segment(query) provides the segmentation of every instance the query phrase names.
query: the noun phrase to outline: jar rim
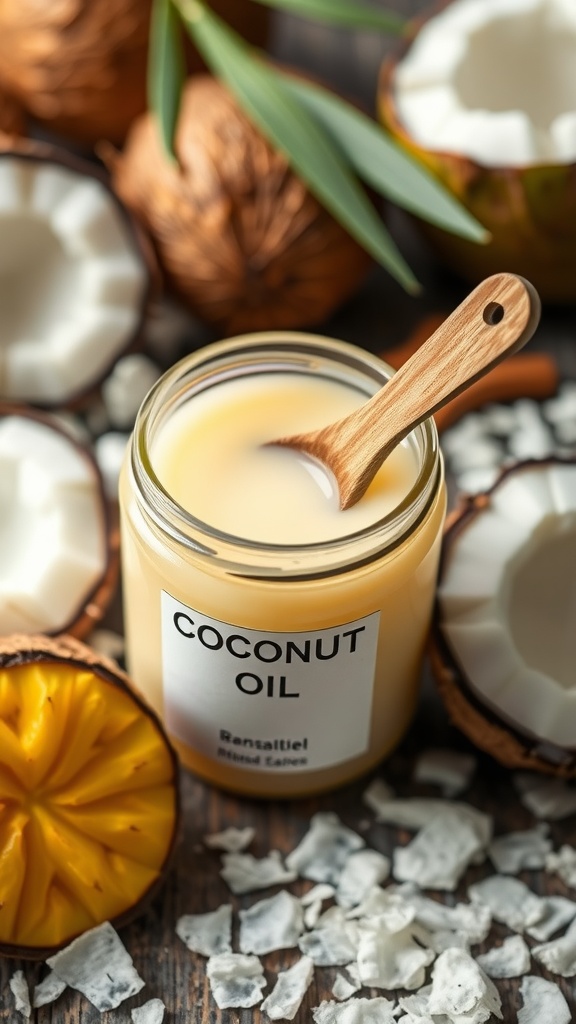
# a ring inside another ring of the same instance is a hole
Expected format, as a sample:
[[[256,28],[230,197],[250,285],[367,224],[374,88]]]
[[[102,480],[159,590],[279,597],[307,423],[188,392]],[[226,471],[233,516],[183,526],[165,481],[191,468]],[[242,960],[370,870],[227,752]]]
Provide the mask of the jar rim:
[[[196,392],[237,376],[268,372],[321,372],[366,392],[367,398],[386,382],[395,371],[379,357],[353,344],[321,335],[294,331],[269,331],[242,335],[216,342],[190,353],[167,370],[150,390],[139,410],[130,445],[129,465],[141,511],[155,527],[199,556],[225,563],[230,572],[246,576],[283,576],[297,577],[324,576],[369,562],[398,546],[424,517],[439,489],[443,476],[437,430],[433,418],[423,421],[411,434],[419,454],[419,472],[411,488],[395,508],[382,518],[354,532],[325,541],[295,544],[261,542],[229,534],[197,518],[175,501],[160,481],[152,465],[150,450],[153,433],[167,415]],[[319,558],[324,568],[319,571]]]

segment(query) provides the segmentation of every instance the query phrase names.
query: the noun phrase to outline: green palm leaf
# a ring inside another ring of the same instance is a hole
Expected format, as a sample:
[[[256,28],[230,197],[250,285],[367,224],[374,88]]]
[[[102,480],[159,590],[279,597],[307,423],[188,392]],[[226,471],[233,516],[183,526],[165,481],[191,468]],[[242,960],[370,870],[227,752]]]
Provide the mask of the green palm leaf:
[[[151,18],[150,49],[148,65],[148,103],[157,120],[163,145],[168,157],[173,160],[174,154],[173,142],[185,72],[185,66],[181,35],[180,20],[171,0],[154,0]]]
[[[271,7],[284,10],[314,20],[358,28],[370,28],[387,33],[400,34],[405,30],[406,21],[393,12],[372,7],[357,0],[256,0],[258,2]]]
[[[351,165],[366,182],[396,204],[426,220],[456,234],[476,242],[487,242],[490,234],[456,199],[388,137],[379,125],[347,103],[322,88],[282,73],[282,82],[285,89],[324,125]]]
[[[196,46],[213,72],[224,81],[239,100],[243,108],[277,149],[285,155],[294,169],[322,204],[368,252],[372,254],[408,291],[415,292],[419,287],[414,275],[396,247],[341,153],[321,124],[293,97],[279,80],[277,74],[254,55],[246,43],[210,10],[196,0],[177,0],[182,16]]]

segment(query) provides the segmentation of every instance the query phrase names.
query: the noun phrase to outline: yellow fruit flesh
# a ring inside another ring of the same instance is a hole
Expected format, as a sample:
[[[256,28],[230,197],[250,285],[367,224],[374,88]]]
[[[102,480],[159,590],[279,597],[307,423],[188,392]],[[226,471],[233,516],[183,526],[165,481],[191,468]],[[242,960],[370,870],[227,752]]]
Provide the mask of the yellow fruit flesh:
[[[128,691],[92,671],[62,662],[45,661],[0,670],[0,944],[36,948],[59,946],[94,924],[120,916],[134,906],[158,879],[171,848],[177,811],[173,759],[159,727]]]

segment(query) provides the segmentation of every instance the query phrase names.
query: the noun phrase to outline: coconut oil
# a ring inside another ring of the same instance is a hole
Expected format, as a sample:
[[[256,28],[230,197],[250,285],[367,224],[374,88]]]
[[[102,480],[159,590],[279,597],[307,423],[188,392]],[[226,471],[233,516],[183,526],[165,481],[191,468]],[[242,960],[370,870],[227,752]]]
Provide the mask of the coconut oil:
[[[360,502],[345,512],[339,510],[335,485],[323,469],[291,451],[267,445],[274,438],[323,426],[349,413],[383,385],[391,371],[378,358],[345,343],[295,332],[245,336],[207,347],[170,369],[151,391],[139,413],[120,484],[124,597],[128,668],[135,681],[162,716],[185,765],[204,778],[238,792],[266,796],[296,796],[336,786],[368,770],[394,747],[410,723],[417,697],[422,653],[431,613],[445,505],[442,464],[433,421],[420,425],[391,455]]]

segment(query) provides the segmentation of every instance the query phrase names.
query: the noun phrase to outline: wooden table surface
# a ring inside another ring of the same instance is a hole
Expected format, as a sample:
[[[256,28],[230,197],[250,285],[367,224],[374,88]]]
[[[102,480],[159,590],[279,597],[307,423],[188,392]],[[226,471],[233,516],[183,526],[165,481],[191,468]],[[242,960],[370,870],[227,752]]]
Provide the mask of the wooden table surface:
[[[165,1024],[258,1024],[266,1019],[258,1009],[218,1011],[208,989],[203,957],[190,953],[175,935],[175,922],[181,914],[206,912],[229,900],[236,909],[270,894],[270,890],[234,899],[219,874],[219,854],[203,847],[202,836],[229,826],[254,826],[257,835],[249,850],[260,857],[273,848],[287,854],[307,831],[312,814],[319,810],[334,810],[346,824],[361,832],[368,844],[389,855],[395,843],[408,841],[408,834],[374,823],[374,817],[361,800],[369,778],[318,798],[286,802],[254,801],[226,795],[183,772],[183,832],[174,867],[165,888],[145,915],[120,933],[147,987],[139,995],[112,1012],[102,1015],[77,993],[67,991],[54,1006],[32,1012],[35,1024],[130,1024],[130,1008],[158,995],[166,1004]],[[317,330],[382,352],[401,341],[427,313],[450,310],[464,295],[467,287],[435,265],[405,222],[395,214],[391,222],[404,251],[425,287],[420,299],[409,298],[384,272],[376,269],[360,294],[333,318]],[[279,18],[272,48],[283,59],[315,71],[370,104],[379,61],[389,43],[364,32],[353,35],[288,17]],[[424,671],[422,699],[414,725],[401,748],[376,772],[392,784],[399,795],[439,795],[436,789],[411,782],[414,756],[427,746],[447,745],[469,751],[466,741],[450,727],[445,713]],[[497,832],[532,826],[535,821],[516,798],[510,774],[485,755],[479,755],[477,774],[464,799],[493,814]],[[545,309],[541,326],[531,346],[554,352],[563,375],[576,378],[576,309]],[[24,1019],[16,1012],[8,982],[14,970],[22,966],[31,985],[47,972],[44,966],[0,959],[0,1021],[15,1022]],[[318,968],[296,1023],[312,1020],[310,1008],[329,997],[336,969]],[[515,980],[498,983],[506,1022],[515,1022],[519,982]],[[543,872],[525,872],[520,876],[537,891],[572,894],[559,882]],[[553,846],[576,842],[575,817],[552,825]],[[295,950],[262,958],[271,982],[277,969],[295,961]],[[456,896],[465,899],[466,886],[491,870],[485,865],[469,870]],[[576,1001],[572,981],[556,978],[576,1018]],[[411,14],[423,8],[422,0],[397,0],[396,9]],[[326,729],[345,728],[326,709]],[[503,926],[493,927],[490,944],[508,934]],[[290,888],[298,894],[311,885],[300,881]],[[533,960],[532,973],[546,975]],[[363,990],[362,995],[390,994]]]

